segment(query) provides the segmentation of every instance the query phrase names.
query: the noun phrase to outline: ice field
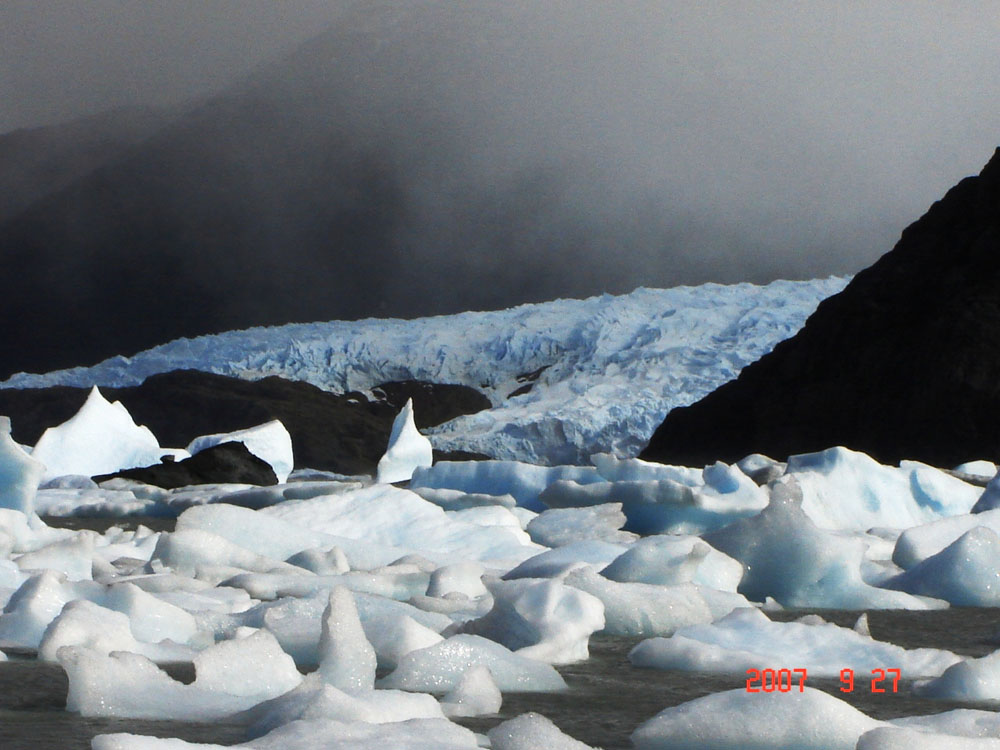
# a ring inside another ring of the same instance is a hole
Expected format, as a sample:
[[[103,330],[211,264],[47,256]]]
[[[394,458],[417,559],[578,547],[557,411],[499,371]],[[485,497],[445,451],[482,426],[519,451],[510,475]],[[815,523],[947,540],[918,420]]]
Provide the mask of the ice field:
[[[759,287],[750,283],[638,290],[626,295],[552,301],[490,312],[474,312],[409,320],[378,319],[287,325],[176,340],[130,357],[116,357],[89,368],[77,368],[40,375],[15,374],[0,386],[23,388],[62,385],[135,386],[151,375],[178,369],[192,369],[249,379],[274,375],[307,382],[332,392],[367,391],[384,382],[407,379],[466,385],[485,392],[494,408],[447,422],[430,431],[439,450],[470,450],[497,458],[544,464],[588,463],[592,453],[610,452],[621,457],[637,454],[669,409],[697,401],[797,331],[821,300],[841,290],[849,279],[833,278],[808,281],[777,281]]]
[[[506,750],[588,747],[538,713],[526,713],[478,733],[455,722],[495,715],[510,696],[570,691],[559,669],[588,660],[594,636],[634,637],[628,669],[731,675],[746,688],[718,691],[666,708],[630,729],[634,748],[1000,748],[1000,651],[973,659],[941,648],[909,648],[872,638],[863,611],[1000,605],[1000,544],[995,465],[979,459],[949,472],[912,461],[889,467],[842,447],[778,462],[755,454],[736,464],[678,468],[596,453],[586,465],[541,466],[515,461],[431,463],[428,440],[414,428],[411,404],[400,412],[376,477],[348,477],[291,471],[294,457],[281,423],[195,439],[185,448],[161,449],[154,435],[94,389],[76,417],[47,431],[33,449],[12,441],[9,420],[0,423],[0,648],[60,665],[68,677],[67,711],[87,716],[236,723],[245,728],[245,748],[491,748]],[[241,440],[285,480],[274,486],[214,485],[165,490],[122,478],[95,484],[89,476],[167,453],[180,456],[226,440]],[[885,721],[873,718],[816,684],[843,677],[847,669],[861,681],[879,673],[887,690],[901,680],[916,696],[964,708]],[[103,533],[49,526],[40,515],[177,516],[174,531],[112,527]],[[95,750],[170,750],[222,747],[125,733],[95,736]],[[784,608],[857,610],[853,628],[812,615],[792,620],[776,618]],[[177,681],[156,665],[192,662],[194,681]]]

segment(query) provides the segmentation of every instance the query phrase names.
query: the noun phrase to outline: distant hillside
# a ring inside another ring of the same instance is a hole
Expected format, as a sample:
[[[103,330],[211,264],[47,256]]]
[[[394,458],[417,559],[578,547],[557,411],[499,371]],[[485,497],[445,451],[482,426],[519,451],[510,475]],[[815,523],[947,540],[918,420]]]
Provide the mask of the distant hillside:
[[[621,163],[599,149],[579,149],[580,137],[603,144],[601,126],[585,113],[617,92],[635,98],[627,85],[591,89],[611,69],[629,73],[646,63],[584,15],[567,25],[565,3],[421,2],[347,4],[339,23],[290,55],[267,66],[147,137],[149,122],[131,130],[124,113],[104,123],[120,130],[105,144],[91,132],[59,134],[47,156],[61,168],[43,180],[44,168],[0,169],[0,185],[24,182],[0,218],[0,312],[7,323],[0,330],[0,378],[17,371],[41,372],[136,352],[173,338],[285,322],[436,314],[608,291],[621,292],[658,281],[656,266],[670,267],[660,256],[675,238],[660,220],[650,187],[633,186]],[[7,135],[8,149],[26,160],[46,133]],[[639,8],[618,14],[622,33],[647,34]],[[653,104],[634,113],[637,123],[658,121]],[[564,65],[549,64],[556,49]]]
[[[894,249],[855,277],[843,291],[820,303],[801,331],[697,403],[670,411],[640,457],[661,462],[697,465],[720,459],[732,461],[755,451],[779,457],[841,445],[863,451],[888,464],[908,457],[943,467],[971,459],[1000,457],[1000,248],[1000,148],[979,175],[962,180],[905,231]]]

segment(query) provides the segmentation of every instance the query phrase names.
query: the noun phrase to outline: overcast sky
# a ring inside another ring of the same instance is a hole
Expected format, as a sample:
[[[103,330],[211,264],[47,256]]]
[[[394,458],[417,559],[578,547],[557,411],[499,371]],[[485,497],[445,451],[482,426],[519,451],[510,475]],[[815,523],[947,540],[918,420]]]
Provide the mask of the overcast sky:
[[[567,115],[606,135],[608,165],[649,163],[649,171],[634,170],[629,179],[662,184],[679,210],[722,246],[741,250],[713,259],[714,266],[752,264],[772,252],[788,252],[788,277],[858,270],[891,247],[900,231],[961,177],[978,171],[1000,141],[1000,16],[993,2],[698,2],[609,0],[601,20],[566,15],[565,21],[636,47],[645,61],[639,74],[613,70],[586,90],[607,95],[608,106],[566,98]],[[125,104],[164,104],[215,91],[265,60],[289,50],[333,20],[345,0],[1,0],[0,5],[0,131],[57,121]],[[649,23],[637,38],[634,22],[618,28],[615,17],[620,9],[649,14]],[[553,50],[551,66],[560,66],[560,51]],[[719,273],[720,280],[732,280],[738,273]]]

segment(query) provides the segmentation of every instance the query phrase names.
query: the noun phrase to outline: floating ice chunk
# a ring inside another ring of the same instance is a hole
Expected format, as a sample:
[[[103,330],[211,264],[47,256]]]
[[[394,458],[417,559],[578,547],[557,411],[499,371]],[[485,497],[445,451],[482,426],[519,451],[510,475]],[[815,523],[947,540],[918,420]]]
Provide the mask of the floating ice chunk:
[[[994,530],[979,525],[968,531],[941,551],[915,565],[903,573],[883,583],[886,587],[946,600],[956,606],[1000,607],[1000,538]]]
[[[859,736],[881,724],[843,701],[813,688],[806,687],[803,693],[749,693],[742,689],[714,693],[664,710],[637,728],[630,737],[637,750],[771,750],[778,748],[801,750],[854,750]]]
[[[415,469],[411,482],[411,487],[419,488],[452,489],[470,493],[481,493],[500,496],[508,494],[514,497],[519,505],[537,511],[546,509],[538,500],[542,491],[554,482],[560,480],[573,480],[581,484],[593,483],[606,481],[594,467],[565,466],[546,467],[515,461],[470,461],[466,462],[438,462],[433,467]]]
[[[380,483],[390,483],[410,480],[417,467],[430,467],[433,462],[433,449],[430,441],[418,431],[415,424],[412,399],[408,399],[406,403],[394,419],[386,452],[378,462],[376,480]]]
[[[594,596],[604,604],[605,633],[623,636],[642,636],[669,635],[679,628],[690,624],[711,622],[714,618],[712,611],[697,587],[690,584],[671,586],[660,586],[642,583],[622,583],[605,578],[589,567],[575,570],[563,579],[566,584]]]
[[[415,487],[411,485],[410,489],[426,500],[439,506],[446,510],[459,510],[474,507],[482,507],[496,505],[509,508],[514,508],[517,502],[511,494],[493,495],[481,493],[468,493],[457,490],[426,487]]]
[[[904,530],[897,539],[891,560],[903,569],[908,569],[941,551],[971,529],[977,526],[989,528],[1000,534],[1000,508],[977,513],[959,515],[941,519]]]
[[[266,462],[272,467],[279,483],[285,483],[294,466],[293,448],[291,438],[287,430],[278,419],[266,423],[238,431],[200,436],[194,439],[187,447],[187,452],[193,455],[207,448],[227,442],[239,442],[244,444],[249,452]]]
[[[490,730],[488,734],[491,750],[593,750],[591,747],[565,734],[548,718],[533,712],[529,712],[502,723]]]
[[[943,748],[950,750],[1000,750],[1000,739],[957,737],[953,735],[934,733],[922,730],[894,727],[879,727],[863,734],[858,740],[855,750],[939,750]]]
[[[133,583],[125,582],[109,586],[100,603],[109,608],[123,613],[129,618],[131,630],[137,639],[151,643],[156,643],[168,639],[180,644],[191,643],[198,632],[197,620],[188,612],[183,609],[141,589]]]
[[[341,574],[350,571],[350,566],[346,556],[340,548],[336,546],[328,549],[312,548],[297,553],[285,560],[290,564],[303,568],[319,575]]]
[[[907,528],[947,516],[969,512],[981,493],[980,489],[932,467],[916,462],[904,461],[899,468],[881,465],[866,454],[838,446],[819,452],[789,457],[786,474],[795,477],[803,493],[802,509],[817,526],[828,529],[863,530],[873,527]]]
[[[283,653],[274,638],[266,631],[255,631],[250,634],[217,644],[199,653],[195,658],[196,680],[188,685],[175,681],[145,657],[133,653],[118,651],[107,655],[77,646],[64,646],[56,653],[69,679],[66,709],[88,716],[106,716],[193,721],[212,721],[226,717],[293,689],[302,681],[290,657]]]
[[[588,637],[605,626],[603,602],[594,596],[556,581],[547,580],[520,579],[512,581],[491,581],[489,587],[494,601],[493,608],[484,617],[465,623],[463,631],[484,636],[500,643],[521,655],[553,664],[563,664],[588,659]]]
[[[366,637],[375,649],[379,667],[391,669],[405,653],[440,642],[439,631],[453,623],[448,616],[425,612],[406,603],[355,592],[354,598]],[[315,594],[302,598],[288,598],[277,602],[262,604],[245,613],[242,620],[251,625],[262,625],[274,634],[285,651],[291,655],[300,666],[316,666],[319,662],[319,643],[321,638],[323,616],[329,604],[330,592],[324,589]]]
[[[90,650],[106,655],[114,651],[127,651],[140,654],[156,661],[188,661],[194,656],[194,650],[171,643],[141,643],[135,638],[127,615],[98,605],[86,600],[75,600],[67,603],[61,612],[47,627],[38,648],[38,658],[43,661],[57,662],[57,651],[64,646],[83,646]]]
[[[563,577],[571,571],[592,565],[604,567],[626,551],[626,546],[600,541],[591,540],[573,542],[567,545],[543,552],[532,557],[511,570],[503,576],[506,581],[520,578],[548,578]]]
[[[461,593],[473,600],[488,593],[482,581],[482,577],[486,571],[481,564],[473,562],[462,562],[437,568],[432,574],[426,592],[427,596],[436,597],[441,597],[451,593]]]
[[[998,472],[987,484],[981,495],[970,511],[974,514],[978,514],[992,510],[1000,509],[1000,472]]]
[[[159,536],[152,559],[161,561],[175,571],[188,576],[203,574],[215,568],[235,568],[246,571],[263,572],[273,572],[307,575],[306,571],[296,566],[255,553],[216,534],[198,529],[178,529],[172,533]],[[219,579],[229,576],[224,574]]]
[[[931,715],[903,717],[890,720],[892,725],[922,730],[926,732],[973,738],[995,738],[1000,736],[1000,713],[993,711],[966,709],[957,709]]]
[[[667,585],[691,582],[725,591],[736,591],[743,574],[743,564],[720,552],[697,537],[674,535],[658,535],[641,539],[600,572],[609,580]]]
[[[444,640],[438,632],[421,624],[408,615],[398,614],[397,615],[371,620],[364,623],[365,633],[372,645],[378,658],[378,667],[388,669],[395,669],[403,657],[414,651],[432,646]]]
[[[441,699],[441,708],[448,718],[480,716],[498,713],[502,705],[502,695],[487,666],[478,665],[471,668],[464,673],[455,688]]]
[[[634,533],[619,531],[627,520],[620,503],[610,503],[584,508],[558,508],[545,511],[530,521],[526,529],[534,542],[550,547],[561,546],[575,541],[595,539],[621,544],[627,544],[635,541],[637,537]]]
[[[483,526],[454,519],[441,508],[424,500],[414,492],[384,484],[337,494],[277,505],[257,512],[329,535],[343,548],[354,568],[359,567],[352,558],[353,552],[340,539],[352,539],[362,543],[364,548],[392,548],[395,560],[408,552],[415,552],[439,564],[468,560],[497,560],[514,565],[531,556],[542,548],[532,543],[520,529],[512,526]]]
[[[919,683],[913,688],[916,694],[929,698],[961,702],[1000,701],[1000,651],[996,651],[979,659],[965,659],[951,666],[938,677],[924,683]]]
[[[327,719],[300,720],[284,724],[267,735],[246,745],[235,747],[256,750],[313,750],[320,747],[341,750],[370,750],[374,748],[390,748],[401,750],[479,750],[476,736],[471,731],[442,718],[416,719],[382,723],[332,721]]]
[[[120,402],[109,403],[94,386],[79,412],[59,426],[47,428],[34,447],[32,458],[46,465],[43,480],[69,474],[90,476],[113,473],[122,469],[159,464],[162,452],[156,438],[148,428],[136,425],[126,409]]]
[[[591,456],[591,461],[601,476],[609,482],[670,480],[693,487],[702,483],[702,471],[694,468],[668,465],[631,458],[622,459],[608,453],[598,453]]]
[[[30,515],[34,510],[34,499],[41,480],[47,468],[39,458],[28,454],[11,438],[11,426],[9,417],[0,417],[0,508],[15,510]]]
[[[444,714],[438,702],[430,695],[391,690],[369,690],[361,693],[345,692],[323,682],[317,674],[308,676],[298,688],[252,709],[239,718],[252,720],[251,734],[263,734],[292,721],[331,720],[346,722],[363,722],[373,724],[381,724],[426,719],[444,719]],[[321,747],[314,744],[309,747]]]
[[[94,532],[85,530],[77,533],[72,537],[49,544],[34,551],[25,553],[15,559],[19,567],[22,571],[51,570],[62,574],[71,581],[91,580],[96,539],[98,535]]]
[[[282,694],[296,687],[303,680],[290,656],[284,653],[274,636],[265,630],[246,629],[238,630],[236,638],[222,641],[199,652],[193,659],[196,676],[194,686],[204,690],[245,698],[262,700]]]
[[[758,513],[766,503],[766,494],[740,472],[734,470],[743,483],[736,491],[726,493],[704,484],[690,485],[671,479],[640,481],[622,481],[584,484],[571,480],[555,481],[540,494],[539,501],[548,508],[580,508],[619,502],[627,519],[626,529],[643,534],[672,533],[698,534],[707,530],[719,528],[737,519]],[[734,475],[725,471],[725,480]]]
[[[318,672],[324,682],[350,694],[373,690],[377,663],[375,651],[363,630],[353,596],[348,589],[338,586],[330,593],[328,606],[323,614],[321,635],[319,647],[319,663]]]
[[[770,504],[762,513],[703,536],[712,546],[743,563],[746,571],[739,588],[740,593],[758,602],[770,597],[784,606],[852,609],[883,608],[924,609],[945,606],[940,602],[917,598],[901,592],[885,590],[868,585],[861,577],[861,567],[868,546],[861,539],[844,532],[830,532],[817,527],[802,508],[802,494],[797,482],[798,475],[790,474],[770,484]]]
[[[208,532],[222,537],[237,545],[263,556],[277,560],[286,560],[293,555],[312,548],[328,549],[338,543],[336,538],[305,526],[292,523],[264,512],[260,512],[247,508],[221,504],[190,507],[177,518],[176,531],[195,529]]]
[[[773,622],[757,609],[738,609],[714,623],[680,628],[671,638],[652,638],[639,643],[629,654],[629,661],[637,667],[723,673],[742,673],[751,668],[765,669],[784,664],[805,669],[811,677],[836,677],[843,668],[852,668],[858,673],[869,673],[876,668],[901,670],[908,678],[936,676],[962,659],[951,652],[934,649],[904,649],[893,644],[877,641],[856,631],[820,621],[816,624]]]
[[[37,648],[49,623],[57,617],[66,603],[75,597],[64,588],[62,577],[51,571],[45,571],[26,580],[16,592],[12,595],[0,617],[0,643],[27,648]]]
[[[416,691],[445,693],[455,689],[465,672],[473,666],[482,665],[488,667],[499,689],[503,692],[553,692],[565,690],[567,686],[559,674],[551,665],[516,654],[498,643],[476,635],[461,634],[450,637],[433,646],[407,654],[393,672],[378,682],[381,687]]]
[[[973,476],[988,477],[994,477],[998,471],[998,466],[994,462],[987,460],[975,460],[966,462],[954,467],[955,472]]]

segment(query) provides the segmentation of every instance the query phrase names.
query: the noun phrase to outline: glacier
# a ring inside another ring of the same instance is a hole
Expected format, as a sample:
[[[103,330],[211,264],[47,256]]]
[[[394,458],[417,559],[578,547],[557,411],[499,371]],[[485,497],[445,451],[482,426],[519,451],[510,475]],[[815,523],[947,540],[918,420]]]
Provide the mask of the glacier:
[[[501,310],[412,319],[369,319],[264,327],[175,340],[129,357],[118,356],[94,365],[41,374],[18,373],[0,384],[4,388],[38,388],[58,385],[123,387],[138,385],[151,375],[179,369],[191,369],[253,380],[273,375],[306,382],[331,392],[367,391],[384,382],[410,379],[473,386],[488,395],[493,408],[458,418],[426,431],[436,449],[474,451],[499,459],[548,465],[589,463],[591,454],[635,455],[670,409],[697,401],[799,330],[821,300],[842,290],[850,278],[832,277],[808,281],[777,281],[767,284],[708,284],[667,289],[640,288],[628,294],[557,300]]]

